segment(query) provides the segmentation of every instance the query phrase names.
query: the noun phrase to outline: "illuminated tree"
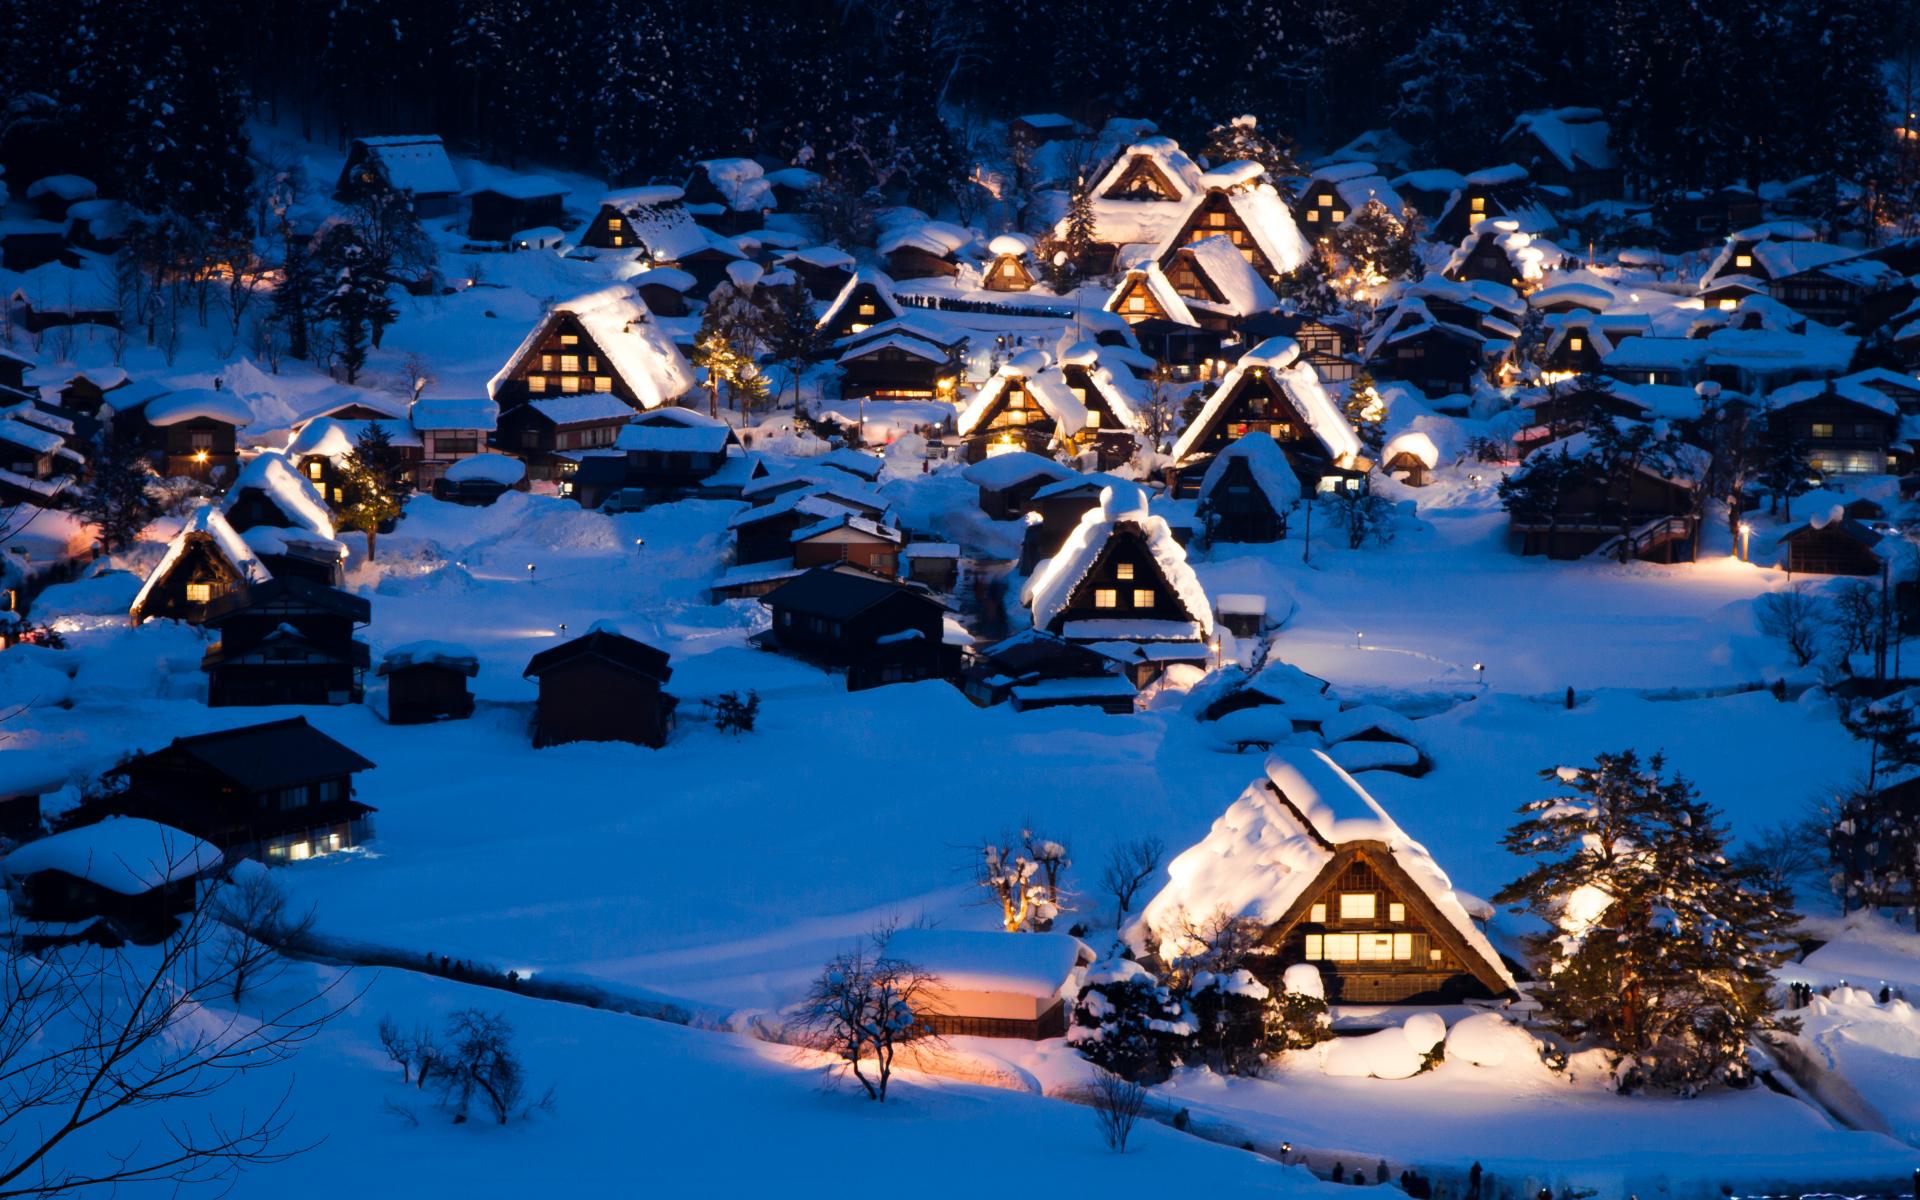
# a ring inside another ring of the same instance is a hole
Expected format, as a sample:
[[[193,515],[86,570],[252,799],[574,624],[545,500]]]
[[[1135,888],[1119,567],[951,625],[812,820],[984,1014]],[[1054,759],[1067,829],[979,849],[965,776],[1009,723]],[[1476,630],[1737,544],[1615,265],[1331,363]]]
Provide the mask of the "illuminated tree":
[[[335,510],[341,528],[363,532],[366,538],[368,561],[374,560],[377,533],[399,519],[412,488],[404,459],[392,442],[391,435],[381,421],[369,420],[362,429],[353,450],[341,460],[342,479],[342,500]]]

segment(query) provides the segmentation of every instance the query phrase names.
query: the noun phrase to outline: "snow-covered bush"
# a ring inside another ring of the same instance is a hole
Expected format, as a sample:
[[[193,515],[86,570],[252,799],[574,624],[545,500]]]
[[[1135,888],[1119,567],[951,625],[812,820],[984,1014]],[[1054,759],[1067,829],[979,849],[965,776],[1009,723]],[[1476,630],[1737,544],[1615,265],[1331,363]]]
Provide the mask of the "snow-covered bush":
[[[1243,968],[1224,974],[1196,973],[1188,990],[1188,1002],[1195,1030],[1191,1058],[1225,1074],[1255,1075],[1267,1057],[1266,1005],[1270,990]]]
[[[1181,1002],[1138,962],[1116,958],[1104,960],[1089,967],[1074,1007],[1068,1039],[1090,1062],[1126,1080],[1152,1082],[1164,1078],[1189,1049],[1195,1026]]]
[[[1308,962],[1288,967],[1282,978],[1282,990],[1269,998],[1266,1013],[1266,1039],[1274,1052],[1309,1048],[1331,1038],[1329,1008],[1324,995],[1324,985],[1318,969]]]
[[[1421,1012],[1409,1018],[1405,1025],[1381,1030],[1364,1036],[1337,1039],[1323,1052],[1322,1065],[1326,1074],[1345,1077],[1408,1078],[1431,1067],[1436,1060],[1436,1050],[1445,1043],[1445,1021],[1435,1014]]]

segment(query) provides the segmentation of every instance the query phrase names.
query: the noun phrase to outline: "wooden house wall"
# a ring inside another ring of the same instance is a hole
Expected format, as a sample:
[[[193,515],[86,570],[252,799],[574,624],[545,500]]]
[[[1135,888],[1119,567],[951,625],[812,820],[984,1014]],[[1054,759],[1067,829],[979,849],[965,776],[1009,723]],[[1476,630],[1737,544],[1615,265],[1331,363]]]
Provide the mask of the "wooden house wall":
[[[1220,191],[1210,191],[1183,225],[1161,260],[1163,270],[1169,266],[1179,247],[1214,236],[1227,236],[1241,253],[1261,274],[1270,278],[1277,274],[1275,267],[1260,250],[1226,194]]]
[[[495,398],[503,412],[528,400],[598,392],[615,394],[632,406],[638,403],[632,387],[615,369],[575,315],[563,311],[547,318],[545,334],[512,364],[506,377],[497,388]]]
[[[1264,370],[1257,368],[1242,375],[1227,399],[1216,411],[1210,426],[1192,448],[1191,454],[1196,457],[1215,453],[1250,432],[1266,432],[1290,454],[1296,444],[1317,456],[1323,454],[1323,448],[1304,418],[1281,387]]]
[[[1825,474],[1878,474],[1888,472],[1888,446],[1897,427],[1897,417],[1834,395],[1825,395],[1776,411],[1772,419],[1782,422],[1805,445],[1809,459]]]
[[[988,448],[1004,438],[1011,438],[1018,448],[1045,456],[1056,432],[1056,423],[1020,380],[1008,380],[1000,388],[979,425],[968,437],[966,458],[970,462],[978,462],[988,456]]]
[[[539,678],[534,745],[546,746],[576,741],[621,741],[658,748],[664,743],[672,702],[654,681],[590,657],[552,666]]]
[[[168,426],[147,425],[146,445],[162,473],[168,476],[183,476],[201,480],[221,478],[231,473],[237,463],[235,426],[203,416]],[[196,460],[196,455],[205,452],[205,461]]]
[[[563,196],[519,198],[484,191],[472,195],[467,237],[477,240],[503,242],[519,231],[541,226],[559,226],[565,221]]]
[[[898,280],[955,276],[958,271],[958,264],[952,257],[936,254],[914,246],[900,246],[886,255],[889,276]]]
[[[1454,1003],[1493,996],[1448,943],[1458,937],[1437,934],[1432,906],[1411,889],[1403,888],[1378,867],[1368,851],[1344,853],[1296,906],[1293,915],[1267,932],[1267,953],[1251,959],[1252,971],[1271,987],[1277,987],[1286,967],[1307,962],[1320,970],[1329,1002],[1340,1004]],[[1341,918],[1341,897],[1346,894],[1373,896],[1373,917]],[[1383,958],[1345,958],[1345,945],[1328,940],[1349,938]]]
[[[1148,286],[1145,276],[1132,276],[1114,304],[1114,309],[1122,318],[1130,323],[1136,323],[1148,320],[1164,320],[1168,317]]]
[[[1878,576],[1885,562],[1868,546],[1850,536],[1842,528],[1830,526],[1823,529],[1807,528],[1784,540],[1788,551],[1788,570],[1793,573],[1858,576]]]
[[[183,754],[165,750],[127,764],[128,790],[113,801],[113,811],[154,819],[199,837],[222,849],[253,853],[274,860],[266,849],[291,839],[322,828],[342,837],[344,845],[352,845],[364,829],[364,807],[355,803],[353,773],[316,772],[312,779],[274,793],[252,793]]]
[[[1048,628],[1057,634],[1068,621],[1118,619],[1187,620],[1194,619],[1168,582],[1149,550],[1144,536],[1134,525],[1124,523],[1117,527],[1086,576],[1074,587],[1065,606]],[[1141,592],[1151,596],[1151,603],[1140,604]],[[1111,593],[1111,604],[1103,603],[1107,593]]]
[[[1474,376],[1483,366],[1477,349],[1462,341],[1434,331],[1430,331],[1392,343],[1370,364],[1378,375],[1413,383],[1431,396],[1470,391]]]
[[[994,258],[983,275],[982,285],[984,290],[1008,292],[1027,292],[1035,286],[1035,278],[1024,262],[1016,255],[1001,255]]]
[[[1133,154],[1118,178],[1101,195],[1101,199],[1139,201],[1174,201],[1180,198],[1179,191],[1149,154]]]
[[[954,369],[947,363],[933,361],[890,347],[882,347],[841,363],[841,395],[845,398],[859,398],[911,400],[931,399],[938,395],[940,376]]]
[[[893,576],[897,571],[899,544],[887,539],[873,537],[845,527],[791,545],[793,562],[796,567],[811,567],[844,562],[851,563],[878,574]]]

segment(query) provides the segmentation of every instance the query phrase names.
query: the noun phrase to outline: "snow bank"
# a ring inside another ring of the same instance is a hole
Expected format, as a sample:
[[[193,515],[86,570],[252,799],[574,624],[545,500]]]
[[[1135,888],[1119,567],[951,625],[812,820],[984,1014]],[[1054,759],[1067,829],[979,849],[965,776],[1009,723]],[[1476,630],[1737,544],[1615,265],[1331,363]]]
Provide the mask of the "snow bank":
[[[525,477],[525,465],[520,460],[499,454],[483,453],[457,460],[447,468],[444,477],[453,483],[485,481],[511,488],[516,485]]]
[[[1479,1013],[1461,1019],[1446,1034],[1445,1056],[1448,1060],[1484,1067],[1499,1067],[1508,1063],[1538,1060],[1538,1047],[1532,1036],[1497,1013]]]
[[[165,427],[186,421],[205,418],[239,427],[248,425],[254,416],[243,398],[229,391],[210,389],[186,389],[168,393],[148,402],[143,411],[146,420],[152,425]]]

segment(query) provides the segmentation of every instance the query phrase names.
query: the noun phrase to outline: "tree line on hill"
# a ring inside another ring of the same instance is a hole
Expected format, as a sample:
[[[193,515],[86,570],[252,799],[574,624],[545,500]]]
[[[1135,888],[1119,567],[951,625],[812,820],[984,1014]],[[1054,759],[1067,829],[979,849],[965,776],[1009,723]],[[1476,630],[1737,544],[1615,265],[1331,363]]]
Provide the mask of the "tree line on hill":
[[[1411,140],[1418,163],[1469,170],[1490,164],[1517,111],[1577,103],[1606,111],[1627,171],[1644,192],[1820,175],[1859,180],[1896,173],[1892,117],[1909,108],[1920,77],[1920,0],[1615,0],[1576,5],[1566,0],[1205,0],[1178,6],[1068,0],[750,0],[718,5],[676,0],[293,0],[260,8],[235,0],[0,0],[0,156],[72,168],[140,207],[238,227],[252,186],[241,119],[251,112],[324,140],[355,134],[433,131],[488,157],[570,166],[625,183],[674,179],[690,160],[717,155],[759,154],[901,185],[926,206],[963,189],[983,118],[1056,110],[1086,121],[1116,113],[1148,117],[1190,144],[1240,112],[1322,148],[1389,122]]]

